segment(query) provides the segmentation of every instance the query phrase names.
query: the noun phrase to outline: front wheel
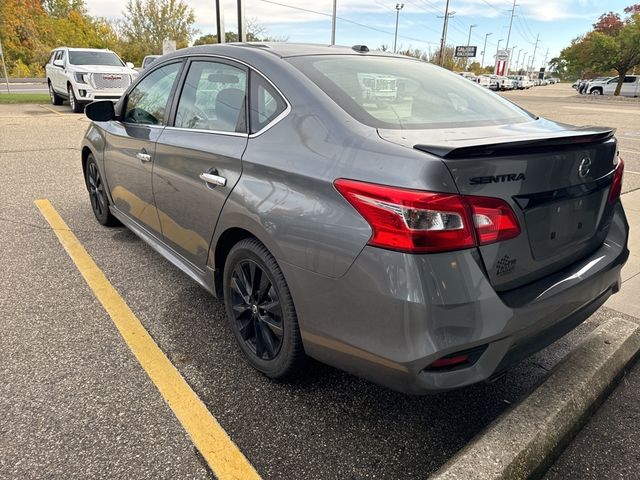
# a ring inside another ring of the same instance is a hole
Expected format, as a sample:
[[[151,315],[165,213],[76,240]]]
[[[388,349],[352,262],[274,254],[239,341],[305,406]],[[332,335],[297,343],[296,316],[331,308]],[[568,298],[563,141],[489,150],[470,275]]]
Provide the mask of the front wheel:
[[[121,224],[111,213],[109,209],[109,204],[104,183],[96,162],[92,154],[89,154],[86,165],[85,174],[85,181],[89,193],[92,210],[97,221],[104,226],[117,226]]]
[[[73,89],[71,85],[69,85],[68,88],[69,104],[71,108],[74,113],[82,113],[84,109],[83,105],[79,102],[77,100],[74,93]]]
[[[594,95],[602,95],[602,91],[599,89],[595,89],[593,90],[592,90],[591,94]]]
[[[251,365],[270,378],[279,379],[292,376],[304,365],[306,361],[292,297],[282,272],[275,259],[261,242],[255,239],[246,239],[241,241],[232,248],[225,262],[223,284],[225,306],[229,322],[240,348]]]

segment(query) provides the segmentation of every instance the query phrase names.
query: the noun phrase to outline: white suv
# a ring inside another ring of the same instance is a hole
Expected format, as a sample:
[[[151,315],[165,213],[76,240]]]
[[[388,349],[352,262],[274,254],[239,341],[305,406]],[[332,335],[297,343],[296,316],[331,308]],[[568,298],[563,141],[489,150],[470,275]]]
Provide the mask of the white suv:
[[[61,105],[64,99],[68,99],[70,106],[74,112],[79,113],[83,111],[84,105],[95,100],[108,100],[117,101],[139,73],[134,70],[132,64],[123,62],[114,52],[104,49],[85,49],[61,47],[52,51],[50,58],[46,65],[46,73],[51,102],[55,105]]]

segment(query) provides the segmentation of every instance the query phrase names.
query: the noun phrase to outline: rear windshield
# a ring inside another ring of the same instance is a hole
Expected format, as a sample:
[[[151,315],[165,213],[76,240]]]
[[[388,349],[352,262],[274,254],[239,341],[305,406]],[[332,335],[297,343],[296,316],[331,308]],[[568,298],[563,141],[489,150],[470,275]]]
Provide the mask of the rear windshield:
[[[376,56],[328,56],[315,56],[293,57],[287,60],[306,75],[343,109],[359,121],[374,128],[397,129],[414,129],[462,126],[477,126],[531,121],[532,117],[523,110],[495,94],[460,76],[425,62],[411,59]]]
[[[94,65],[117,66],[123,66],[122,62],[116,54],[112,52],[75,51],[69,51],[69,63],[75,65]]]

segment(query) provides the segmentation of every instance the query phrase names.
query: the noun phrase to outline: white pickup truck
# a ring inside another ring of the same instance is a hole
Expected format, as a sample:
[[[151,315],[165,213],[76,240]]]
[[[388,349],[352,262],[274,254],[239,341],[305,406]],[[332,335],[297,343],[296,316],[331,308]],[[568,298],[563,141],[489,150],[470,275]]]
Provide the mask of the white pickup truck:
[[[133,64],[123,62],[113,51],[102,49],[86,49],[62,47],[53,50],[45,67],[49,92],[52,104],[61,105],[64,100],[68,100],[70,106],[74,112],[79,113],[83,111],[84,105],[95,100],[108,100],[117,101],[139,73],[133,69]]]

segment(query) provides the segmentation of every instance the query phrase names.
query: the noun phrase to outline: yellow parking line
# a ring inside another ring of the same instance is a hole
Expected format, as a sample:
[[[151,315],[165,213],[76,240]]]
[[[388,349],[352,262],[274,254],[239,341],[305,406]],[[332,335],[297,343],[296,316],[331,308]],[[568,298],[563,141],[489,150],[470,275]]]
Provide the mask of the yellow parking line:
[[[219,480],[233,479],[260,479],[259,475],[166,356],[154,341],[139,320],[134,314],[48,200],[43,199],[34,201],[41,213],[48,222],[64,248],[97,298],[110,316],[125,341],[141,365],[153,382]]]
[[[60,116],[63,116],[63,114],[47,106],[43,105],[39,105],[40,107],[45,109],[56,114]]]

